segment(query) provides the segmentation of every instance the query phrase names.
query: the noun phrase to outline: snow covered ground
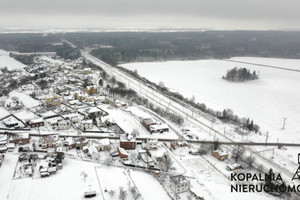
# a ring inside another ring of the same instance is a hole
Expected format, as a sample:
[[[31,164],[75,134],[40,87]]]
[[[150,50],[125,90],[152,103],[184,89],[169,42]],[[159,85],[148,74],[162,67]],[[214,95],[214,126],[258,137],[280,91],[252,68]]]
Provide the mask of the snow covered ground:
[[[10,114],[8,111],[7,111],[2,107],[0,107],[0,118],[2,118]]]
[[[244,64],[219,60],[201,60],[197,61],[177,61],[144,63],[129,63],[121,65],[128,69],[133,70],[137,69],[138,73],[152,81],[156,82],[163,81],[167,87],[174,91],[178,91],[188,98],[195,96],[197,102],[205,103],[208,107],[221,111],[226,108],[232,109],[234,113],[242,117],[248,117],[254,120],[254,123],[260,125],[264,134],[268,131],[270,136],[269,141],[277,142],[277,139],[282,142],[293,142],[297,139],[300,139],[300,127],[298,126],[300,121],[300,91],[297,86],[300,86],[300,74],[299,72],[270,68],[248,64]],[[241,83],[231,83],[221,78],[228,70],[234,67],[244,67],[259,72],[260,79],[254,81]],[[246,58],[232,58],[235,60],[261,64],[273,65],[279,67],[295,69],[300,69],[300,60],[280,59]],[[281,130],[284,116],[287,118],[285,130]]]
[[[22,199],[26,200],[37,199],[84,199],[84,192],[90,188],[97,191],[97,196],[101,195],[100,194],[100,189],[97,181],[95,169],[94,167],[98,164],[88,162],[84,162],[66,158],[64,161],[64,168],[56,174],[51,176],[47,178],[25,178],[12,180],[12,178],[18,156],[10,154],[6,154],[5,161],[2,166],[0,172],[1,180],[4,176],[6,178],[2,180],[11,180],[13,181],[8,181],[4,184],[0,184],[0,199]],[[84,179],[83,173],[86,173],[87,175],[86,179]]]
[[[1,49],[0,50],[0,68],[2,68],[7,67],[9,71],[10,70],[18,69],[22,69],[27,66],[18,61],[14,59],[9,56],[9,52],[5,51]]]
[[[119,187],[123,187],[124,190],[127,191],[127,199],[133,199],[133,198],[129,190],[130,187],[136,187],[138,191],[142,196],[144,200],[158,199],[162,199],[166,200],[170,199],[167,194],[157,180],[156,180],[150,175],[140,171],[126,170],[122,168],[103,166],[97,168],[97,173],[99,180],[105,199],[118,199]],[[110,196],[108,192],[111,191],[111,190],[115,192],[114,196]],[[104,193],[105,190],[109,191]]]
[[[20,101],[22,101],[24,105],[28,108],[32,107],[37,106],[39,105],[39,101],[34,99],[30,96],[24,93],[18,92],[15,90],[9,93],[10,98],[11,97],[18,97]]]

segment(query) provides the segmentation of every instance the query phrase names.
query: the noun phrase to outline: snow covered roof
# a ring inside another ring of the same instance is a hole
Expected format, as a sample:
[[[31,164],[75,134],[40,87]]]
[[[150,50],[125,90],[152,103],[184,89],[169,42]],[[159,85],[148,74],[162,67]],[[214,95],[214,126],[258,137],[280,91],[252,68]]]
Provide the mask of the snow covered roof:
[[[220,156],[224,156],[228,155],[228,152],[227,151],[217,150],[215,151],[213,151],[219,154]]]
[[[80,123],[85,124],[92,124],[94,122],[91,120],[84,120]]]
[[[105,146],[111,145],[110,144],[110,140],[107,138],[103,139],[101,139],[97,141],[100,145]]]
[[[88,147],[89,154],[91,155],[95,153],[99,153],[98,152],[95,146],[92,145]]]
[[[168,124],[164,123],[162,124],[157,124],[151,125],[149,126],[150,130],[157,130],[168,129],[169,128]]]
[[[13,133],[11,136],[11,140],[22,139],[28,139],[29,137],[29,133]]]
[[[120,134],[120,141],[123,142],[130,141],[135,142],[136,140],[136,136],[133,134],[125,133],[127,134]]]
[[[1,135],[0,138],[0,142],[3,141],[7,141],[7,135]]]
[[[12,117],[9,117],[3,120],[4,124],[8,125],[17,124],[18,124],[18,120],[15,118],[11,116]]]
[[[122,147],[118,147],[120,153],[124,155],[128,155],[127,151],[123,148]]]
[[[40,114],[44,117],[42,118],[45,118],[52,117],[57,115],[57,114],[50,110],[51,111],[49,111],[45,113]]]
[[[176,175],[178,176],[171,176],[170,179],[174,184],[175,182],[175,186],[176,185],[189,182],[189,181],[186,177],[181,175]]]
[[[93,88],[96,89],[96,86],[94,85],[90,85],[92,86],[87,86],[87,89],[90,90]]]
[[[57,141],[59,137],[59,136],[55,134],[56,135],[47,135],[43,136],[44,141]]]
[[[156,121],[152,118],[147,118],[142,120],[144,121],[143,122],[147,125],[157,124],[156,123]]]
[[[43,122],[43,119],[41,118],[37,118],[39,119],[33,119],[28,122],[32,124],[33,123],[39,123]]]
[[[93,107],[89,109],[88,113],[90,113],[101,112],[101,110],[96,107]]]
[[[231,169],[236,169],[241,167],[241,165],[237,163],[232,163],[234,164],[230,164],[226,166],[229,167]]]

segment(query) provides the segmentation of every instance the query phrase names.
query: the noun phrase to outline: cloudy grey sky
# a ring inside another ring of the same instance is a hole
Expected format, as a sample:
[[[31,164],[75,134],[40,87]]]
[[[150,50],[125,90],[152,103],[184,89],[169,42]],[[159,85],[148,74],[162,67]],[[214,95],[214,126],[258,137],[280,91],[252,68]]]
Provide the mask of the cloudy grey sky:
[[[0,27],[39,27],[48,28],[52,27],[61,28],[159,28],[201,28],[224,29],[300,29],[300,0],[0,0]]]

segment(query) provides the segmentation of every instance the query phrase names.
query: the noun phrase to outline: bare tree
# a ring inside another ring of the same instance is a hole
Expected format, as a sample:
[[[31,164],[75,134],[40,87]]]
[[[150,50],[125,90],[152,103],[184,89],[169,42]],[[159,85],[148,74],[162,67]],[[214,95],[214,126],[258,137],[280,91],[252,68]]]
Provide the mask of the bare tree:
[[[250,169],[251,169],[252,166],[254,162],[255,158],[250,155],[251,156],[246,157],[245,161],[246,165],[247,163]]]
[[[139,134],[139,132],[137,128],[134,128],[132,132],[133,135],[134,133],[137,137]]]
[[[137,191],[135,187],[133,186],[129,188],[129,190],[131,193],[133,197],[137,194]]]
[[[166,171],[168,171],[170,168],[172,164],[172,160],[170,156],[167,152],[165,152],[162,157],[161,163],[161,167]]]
[[[135,200],[139,199],[140,197],[141,199],[141,194],[140,193],[136,193],[133,197]]]
[[[235,159],[235,162],[238,162],[238,159],[244,154],[245,150],[243,146],[236,146],[232,151],[232,158]]]
[[[114,190],[111,190],[108,192],[111,198],[114,196],[115,192]]]
[[[218,149],[220,145],[218,140],[215,140],[213,143],[213,150],[217,150]]]
[[[105,159],[105,163],[108,165],[110,165],[112,162],[112,157],[111,156],[107,156]]]
[[[123,189],[125,188],[121,187],[118,189],[120,190],[119,195],[119,199],[121,200],[125,200],[127,195],[127,192]]]

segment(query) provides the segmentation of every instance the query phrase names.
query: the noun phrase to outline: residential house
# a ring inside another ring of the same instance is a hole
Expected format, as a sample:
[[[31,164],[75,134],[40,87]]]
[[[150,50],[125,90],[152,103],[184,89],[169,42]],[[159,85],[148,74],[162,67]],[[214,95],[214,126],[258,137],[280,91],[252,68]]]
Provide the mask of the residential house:
[[[175,176],[170,176],[170,186],[172,190],[176,193],[179,193],[184,192],[189,190],[190,186],[190,180],[186,177],[182,175],[179,175]]]
[[[127,150],[130,149],[135,149],[136,145],[136,136],[135,134],[131,134],[127,133],[125,134],[121,134],[120,137],[120,147],[121,147]]]
[[[108,127],[111,126],[115,124],[114,120],[110,117],[106,116],[102,116],[100,119],[100,125],[104,127]]]
[[[0,120],[7,128],[11,128],[16,129],[24,128],[26,126],[23,121],[18,118],[15,115],[11,114],[1,119]]]
[[[142,147],[145,149],[151,150],[152,149],[157,149],[157,145],[158,141],[157,139],[148,139],[142,143]]]
[[[71,122],[67,120],[60,120],[56,123],[58,124],[57,129],[58,130],[66,130],[70,129],[71,126]]]
[[[149,125],[149,131],[152,135],[152,133],[158,133],[156,132],[160,133],[167,132],[169,131],[169,127],[168,124],[164,123],[163,124],[159,124]]]
[[[29,121],[28,120],[28,124],[31,128],[44,126],[44,120],[41,118],[37,118],[39,119],[33,119]]]
[[[107,138],[103,139],[97,140],[93,140],[93,144],[99,152],[100,151],[110,150],[111,147],[110,140]]]
[[[88,145],[88,142],[87,138],[83,137],[76,137],[78,138],[74,138],[74,140],[76,148],[82,148],[87,145]]]
[[[151,125],[155,125],[156,123],[156,121],[152,118],[143,118],[141,122],[144,127],[150,132],[150,127]]]
[[[80,125],[80,129],[86,131],[84,130],[91,129],[93,128],[93,121],[91,120],[84,120],[82,121],[81,121]]]
[[[52,135],[44,135],[42,138],[42,148],[54,147],[54,144],[59,141],[59,135],[55,134],[50,134]]]
[[[96,86],[94,85],[90,86],[88,86],[85,88],[85,92],[88,94],[96,94],[98,92]]]
[[[28,144],[30,140],[29,135],[28,133],[12,133],[10,137],[10,143],[21,144]]]
[[[61,98],[59,95],[47,95],[45,98],[45,102],[48,104],[50,104],[54,106],[58,106],[61,105],[60,97]]]
[[[95,146],[92,145],[88,147],[88,155],[91,156],[92,160],[99,160],[100,157],[97,149]]]

